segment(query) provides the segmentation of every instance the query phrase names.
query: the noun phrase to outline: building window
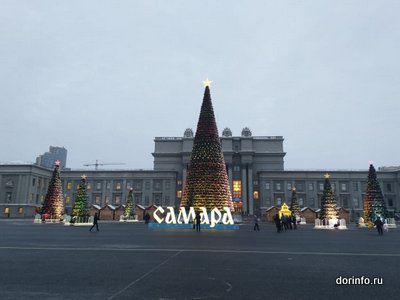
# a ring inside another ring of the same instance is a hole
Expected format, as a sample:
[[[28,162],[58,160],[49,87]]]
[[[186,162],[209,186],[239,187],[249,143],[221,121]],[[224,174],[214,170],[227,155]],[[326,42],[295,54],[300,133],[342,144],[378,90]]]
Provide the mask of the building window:
[[[18,210],[18,212],[19,214],[23,214],[23,207],[19,207]]]
[[[279,190],[277,191],[281,190],[281,183],[276,183],[276,190]]]
[[[177,185],[182,185],[182,181],[180,180],[178,180],[177,183]]]
[[[258,191],[254,191],[253,194],[253,198],[257,200],[259,199],[259,195]]]
[[[144,206],[145,204],[147,207],[150,203],[149,202],[149,196],[145,196]]]
[[[107,196],[105,198],[105,202],[106,206],[108,204],[110,204],[110,198],[111,197]]]
[[[324,184],[323,183],[319,183],[319,190],[322,191],[324,190]]]
[[[155,205],[160,205],[161,203],[160,204],[161,196],[160,194],[155,194],[154,197],[154,201]]]
[[[97,182],[96,185],[96,189],[99,190],[103,187],[102,186],[101,182]]]
[[[270,184],[268,181],[265,185],[266,190],[269,190],[270,188]]]
[[[303,183],[296,182],[295,185],[295,187],[297,191],[303,191]]]
[[[157,181],[156,183],[155,181],[155,190],[161,190],[161,183]]]
[[[356,208],[360,207],[359,206],[359,202],[358,198],[353,198],[353,206]]]
[[[9,213],[9,208],[7,207],[4,208],[4,213],[7,214]]]
[[[357,182],[353,182],[353,191],[358,191],[358,183]]]
[[[239,180],[234,180],[233,183],[233,198],[241,198],[241,181]]]
[[[166,181],[165,186],[165,187],[168,191],[170,188],[170,181]]]
[[[121,190],[122,185],[121,182],[116,182],[115,187],[116,190]]]
[[[87,185],[87,190],[90,190],[91,188],[91,184],[89,182]]]
[[[67,189],[70,190],[72,189],[72,182],[67,182]]]
[[[32,178],[32,187],[35,187],[36,182],[36,178]]]
[[[182,196],[182,192],[183,191],[179,190],[177,192],[177,198],[181,198]]]
[[[388,201],[388,205],[389,207],[393,207],[393,199],[389,198]]]
[[[95,198],[95,204],[100,205],[101,203],[101,197],[98,195],[97,195],[93,198]]]
[[[34,195],[32,192],[29,197],[30,202],[33,203],[34,201]]]
[[[134,195],[134,198],[135,204],[140,204],[141,203],[140,199],[141,201],[141,195]]]
[[[240,172],[240,166],[239,165],[235,165],[234,167],[234,171],[238,172],[239,170]]]
[[[313,191],[314,187],[313,183],[309,183],[308,186],[309,191]]]
[[[292,190],[292,185],[293,184],[289,183],[287,184],[287,188],[289,191]]]
[[[303,198],[299,198],[298,200],[298,204],[301,206],[305,205],[304,204],[304,202]]]
[[[342,192],[346,192],[347,190],[347,184],[345,183],[341,183],[341,190]]]
[[[256,180],[254,180],[253,183],[254,186],[257,186],[258,185],[258,181]]]
[[[67,196],[66,199],[65,203],[67,204],[65,205],[69,205],[70,203],[70,196]]]
[[[165,198],[165,203],[166,205],[170,205],[169,201],[170,203],[170,197],[166,195]]]
[[[348,200],[347,196],[346,196],[342,198],[342,205],[344,208],[348,208]]]
[[[145,183],[145,189],[148,190],[150,189],[150,183],[151,182],[147,181]]]
[[[309,202],[309,206],[314,207],[315,205],[315,199],[314,198],[310,198]]]
[[[38,184],[37,186],[39,189],[42,185],[42,180],[40,177],[38,180]]]
[[[392,192],[392,186],[389,182],[388,184],[387,182],[386,187],[387,192]]]
[[[281,205],[282,201],[283,200],[279,197],[277,198],[276,199],[276,203],[277,205]]]
[[[119,195],[115,195],[114,199],[114,203],[117,205],[120,205],[121,203],[121,196]]]

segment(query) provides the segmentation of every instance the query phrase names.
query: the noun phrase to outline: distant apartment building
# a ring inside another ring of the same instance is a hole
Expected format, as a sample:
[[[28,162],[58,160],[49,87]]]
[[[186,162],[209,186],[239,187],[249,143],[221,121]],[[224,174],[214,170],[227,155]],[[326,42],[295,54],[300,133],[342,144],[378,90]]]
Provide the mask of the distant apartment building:
[[[62,163],[60,165],[61,169],[65,169],[66,167],[67,153],[67,149],[63,148],[65,147],[49,146],[49,151],[44,153],[45,154],[39,155],[36,159],[36,165],[38,165],[47,168],[52,168],[54,167],[54,163],[57,159],[58,160]]]

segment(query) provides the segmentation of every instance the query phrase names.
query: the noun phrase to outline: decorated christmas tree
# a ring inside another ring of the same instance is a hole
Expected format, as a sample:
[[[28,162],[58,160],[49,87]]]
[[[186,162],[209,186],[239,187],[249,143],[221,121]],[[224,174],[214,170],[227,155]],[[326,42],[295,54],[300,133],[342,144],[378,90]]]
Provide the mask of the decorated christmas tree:
[[[133,189],[131,188],[128,195],[125,208],[124,211],[124,217],[126,220],[133,216],[134,215],[133,206]]]
[[[61,161],[57,160],[55,163],[55,167],[49,185],[48,189],[41,211],[42,215],[46,218],[61,219],[63,215],[64,210],[63,199],[62,185],[60,177],[60,170],[59,170]]]
[[[74,203],[71,215],[71,220],[74,221],[78,218],[84,218],[88,217],[87,197],[87,190],[86,177],[87,176],[83,175],[81,177],[81,181],[78,187],[76,198]]]
[[[300,208],[297,199],[296,190],[294,187],[292,190],[292,195],[290,207],[290,211],[293,212],[291,213],[297,217],[301,216],[300,215]]]
[[[374,222],[378,217],[382,218],[386,218],[388,215],[380,185],[377,179],[376,171],[372,163],[370,163],[369,172],[368,176],[367,189],[364,198],[364,207],[363,214],[365,222],[370,221]]]
[[[325,174],[324,177],[325,177],[324,188],[323,194],[321,200],[321,209],[319,217],[321,220],[326,219],[337,219],[338,217],[336,207],[336,203],[329,178],[330,178],[330,174]]]
[[[205,90],[193,146],[181,203],[181,207],[194,207],[196,210],[201,207],[206,207],[209,211],[216,207],[221,210],[224,207],[229,207],[233,212],[233,206],[226,168],[219,136],[210,95],[210,81],[207,80],[203,82],[205,86]]]

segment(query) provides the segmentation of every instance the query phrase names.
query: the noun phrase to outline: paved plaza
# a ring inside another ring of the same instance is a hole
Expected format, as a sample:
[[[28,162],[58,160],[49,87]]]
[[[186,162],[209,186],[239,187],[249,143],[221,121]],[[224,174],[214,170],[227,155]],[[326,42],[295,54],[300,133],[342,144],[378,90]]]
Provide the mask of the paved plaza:
[[[392,229],[382,237],[377,235],[376,229],[359,229],[352,227],[345,231],[333,230],[315,230],[309,225],[302,226],[298,230],[277,234],[272,224],[261,224],[260,232],[254,232],[251,225],[244,225],[237,231],[202,231],[198,233],[192,230],[150,230],[143,223],[127,224],[99,222],[100,232],[88,233],[88,227],[69,227],[58,224],[35,224],[31,221],[0,220],[0,299],[217,299],[400,299],[400,229]],[[349,285],[336,285],[337,281],[373,282],[374,278],[383,284],[367,285],[355,284]]]

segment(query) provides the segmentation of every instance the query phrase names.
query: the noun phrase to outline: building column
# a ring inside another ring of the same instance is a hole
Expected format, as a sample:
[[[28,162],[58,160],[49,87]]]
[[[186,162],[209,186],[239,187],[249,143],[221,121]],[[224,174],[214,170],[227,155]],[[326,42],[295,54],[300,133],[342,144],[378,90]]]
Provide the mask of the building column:
[[[254,213],[254,207],[253,190],[253,178],[252,169],[250,166],[247,168],[248,174],[248,192],[249,210],[249,214],[253,215]]]
[[[232,166],[230,163],[228,166],[228,178],[231,194],[232,196],[233,194],[233,173]]]
[[[185,183],[187,175],[187,166],[185,165],[183,165],[182,176],[182,188],[185,184]]]
[[[242,186],[241,187],[243,210],[243,211],[246,215],[248,212],[247,193],[247,181],[246,166],[244,165],[242,165],[242,175],[241,182]]]

